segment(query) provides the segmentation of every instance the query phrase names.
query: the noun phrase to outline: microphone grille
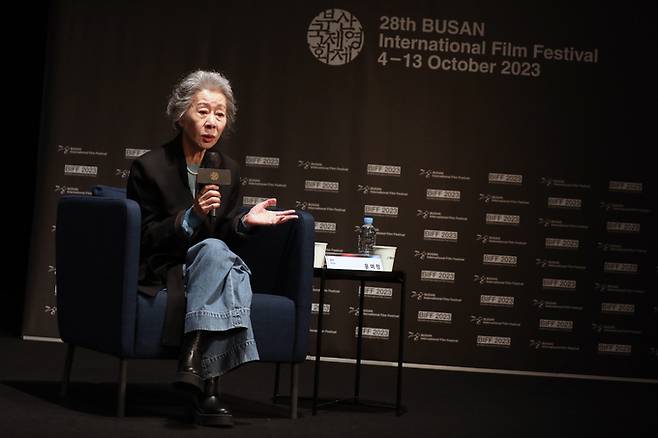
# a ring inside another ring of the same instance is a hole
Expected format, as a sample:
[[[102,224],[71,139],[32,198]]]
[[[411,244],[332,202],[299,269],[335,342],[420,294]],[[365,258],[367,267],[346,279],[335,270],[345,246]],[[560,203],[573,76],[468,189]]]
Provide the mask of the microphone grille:
[[[214,151],[207,151],[204,156],[203,163],[204,165],[201,167],[214,168],[219,168],[220,166],[220,156],[218,152]]]

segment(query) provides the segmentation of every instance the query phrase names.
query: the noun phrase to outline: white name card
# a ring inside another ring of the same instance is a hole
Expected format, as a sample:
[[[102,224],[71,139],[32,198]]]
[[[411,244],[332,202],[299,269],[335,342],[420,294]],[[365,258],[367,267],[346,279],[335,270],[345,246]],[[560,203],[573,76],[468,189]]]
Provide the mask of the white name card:
[[[342,255],[326,255],[325,258],[327,269],[340,269],[351,270],[374,271],[383,271],[383,264],[379,255],[369,255],[371,256],[355,254],[344,254]]]

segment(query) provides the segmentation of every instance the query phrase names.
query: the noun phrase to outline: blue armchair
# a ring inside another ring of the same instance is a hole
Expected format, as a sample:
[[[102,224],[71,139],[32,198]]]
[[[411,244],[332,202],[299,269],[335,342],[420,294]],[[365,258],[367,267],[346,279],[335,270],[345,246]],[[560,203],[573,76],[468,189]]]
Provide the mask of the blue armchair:
[[[65,196],[60,199],[57,213],[56,248],[58,325],[61,338],[68,346],[61,392],[64,397],[67,393],[75,347],[82,347],[117,356],[120,362],[117,416],[124,416],[128,359],[177,359],[179,349],[163,347],[160,342],[165,316],[166,292],[161,292],[152,298],[137,292],[141,212],[138,205],[125,197],[125,190],[108,186],[95,186],[92,196]],[[299,219],[279,226],[259,228],[232,248],[250,267],[253,294],[251,315],[254,333],[261,361],[276,363],[275,397],[277,392],[280,363],[291,363],[291,418],[297,418],[299,364],[306,359],[310,318],[313,268],[314,220],[310,214],[298,210]]]

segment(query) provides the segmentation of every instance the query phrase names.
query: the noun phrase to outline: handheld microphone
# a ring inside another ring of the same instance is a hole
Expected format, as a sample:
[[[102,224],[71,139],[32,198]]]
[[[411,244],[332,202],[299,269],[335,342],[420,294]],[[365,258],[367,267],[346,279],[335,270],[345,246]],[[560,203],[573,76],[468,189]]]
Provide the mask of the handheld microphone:
[[[221,159],[219,153],[214,151],[207,151],[205,155],[197,176],[197,183],[201,185],[213,184],[218,185],[222,184],[220,170]],[[216,218],[216,209],[212,209],[209,214],[211,221],[214,222]]]

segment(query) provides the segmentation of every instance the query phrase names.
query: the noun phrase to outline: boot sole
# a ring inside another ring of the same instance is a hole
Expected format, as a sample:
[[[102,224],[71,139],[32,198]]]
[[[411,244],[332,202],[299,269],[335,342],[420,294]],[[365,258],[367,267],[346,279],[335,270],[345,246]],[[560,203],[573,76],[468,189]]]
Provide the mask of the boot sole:
[[[206,426],[211,426],[230,427],[234,425],[233,419],[232,415],[208,414],[203,413],[195,409],[194,416],[194,420],[195,424]]]

